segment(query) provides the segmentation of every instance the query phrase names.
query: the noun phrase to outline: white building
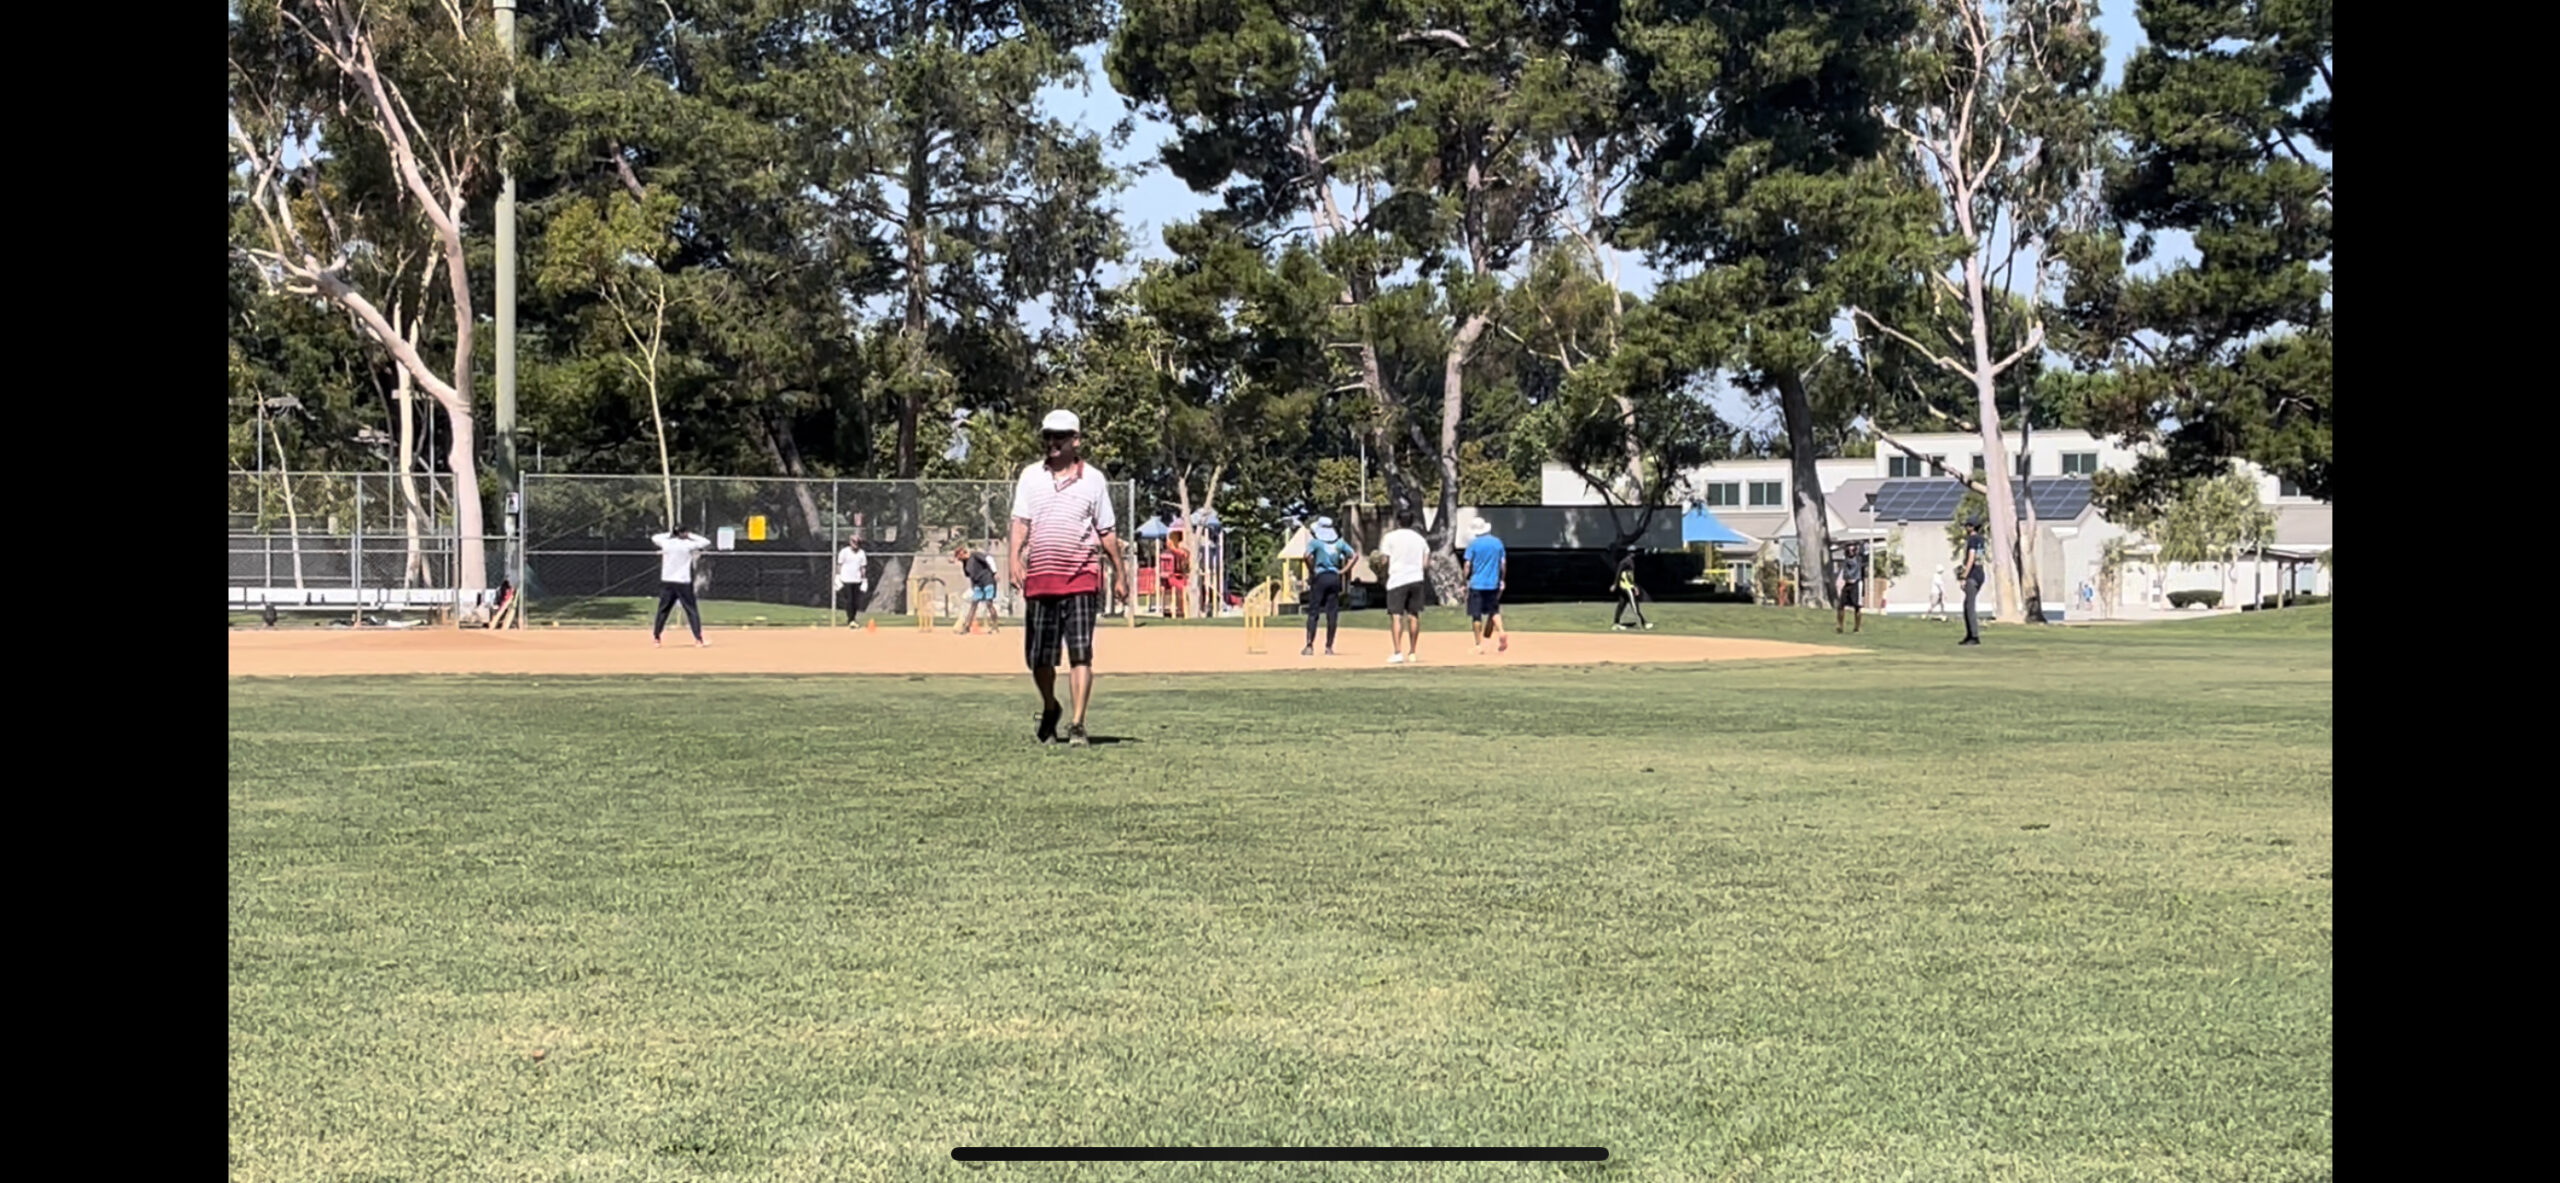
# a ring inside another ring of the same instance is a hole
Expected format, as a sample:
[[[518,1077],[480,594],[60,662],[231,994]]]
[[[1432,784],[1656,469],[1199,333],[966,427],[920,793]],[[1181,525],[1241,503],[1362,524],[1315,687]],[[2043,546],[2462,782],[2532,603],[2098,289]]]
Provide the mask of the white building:
[[[1880,445],[1874,458],[1818,459],[1815,466],[1834,539],[1899,540],[1907,572],[1900,580],[1869,588],[1875,607],[1891,612],[1919,612],[1927,606],[1932,575],[1943,565],[1951,604],[1960,595],[1947,528],[1961,499],[1961,489],[1897,449]],[[2035,431],[2021,456],[2014,437],[2006,440],[2027,480],[2021,486],[2037,512],[2039,582],[2047,611],[2083,616],[2082,583],[2095,593],[2100,552],[2108,541],[2128,533],[2096,512],[2078,483],[2094,472],[2130,470],[2137,453],[2081,430]],[[2229,608],[2277,593],[2290,570],[2300,592],[2329,593],[2329,574],[2313,561],[2331,546],[2331,506],[2244,462],[2259,483],[2261,499],[2275,515],[2275,535],[2265,561],[2167,568],[2150,560],[2147,546],[2123,569],[2113,609],[2097,613],[2122,615],[2167,609],[2167,592],[2220,589]],[[1792,558],[1795,532],[1789,495],[1793,474],[1789,460],[1720,461],[1687,472],[1686,501],[1703,505],[1733,530]],[[1964,432],[1896,435],[1907,446],[1950,467],[1982,468],[1979,437]],[[1563,465],[1547,464],[1542,472],[1543,500],[1549,506],[1603,505],[1607,498]],[[1757,546],[1727,549],[1725,562],[1746,572]]]

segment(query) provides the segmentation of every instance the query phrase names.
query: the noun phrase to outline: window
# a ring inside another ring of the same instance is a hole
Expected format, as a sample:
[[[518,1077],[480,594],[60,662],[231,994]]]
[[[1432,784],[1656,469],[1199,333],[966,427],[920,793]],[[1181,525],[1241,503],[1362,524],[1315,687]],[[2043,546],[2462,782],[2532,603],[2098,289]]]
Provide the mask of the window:
[[[1986,474],[1985,455],[1978,453],[1971,455],[1971,470],[1974,475],[1979,476]]]
[[[2098,470],[2098,454],[2093,452],[2064,453],[2061,458],[2062,474],[2066,476],[2090,476]]]
[[[2297,481],[2287,478],[2279,477],[2279,497],[2302,497],[2301,487]]]
[[[1736,482],[1719,482],[1705,485],[1706,505],[1712,508],[1726,508],[1738,506],[1740,502],[1740,484]]]
[[[1930,471],[1925,460],[1917,457],[1898,455],[1889,458],[1888,474],[1894,478],[1920,478],[1930,475]]]
[[[1783,505],[1783,483],[1778,481],[1750,481],[1750,505],[1754,507],[1774,507]]]
[[[2026,478],[2032,476],[2031,453],[2022,452],[2017,455],[2017,477]]]

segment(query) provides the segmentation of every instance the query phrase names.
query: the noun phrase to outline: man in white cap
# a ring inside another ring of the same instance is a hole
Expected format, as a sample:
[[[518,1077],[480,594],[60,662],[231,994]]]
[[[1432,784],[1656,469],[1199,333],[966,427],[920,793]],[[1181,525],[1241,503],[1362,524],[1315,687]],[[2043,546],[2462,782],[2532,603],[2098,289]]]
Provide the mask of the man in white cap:
[[[1026,658],[1044,703],[1036,738],[1041,743],[1056,741],[1062,708],[1054,689],[1059,649],[1066,649],[1074,712],[1064,740],[1071,746],[1087,746],[1086,713],[1092,687],[1092,644],[1100,606],[1101,579],[1097,558],[1107,557],[1112,567],[1114,596],[1125,602],[1129,595],[1129,570],[1117,537],[1106,477],[1079,457],[1080,420],[1064,409],[1051,411],[1040,424],[1045,458],[1025,468],[1019,480],[1012,512],[1008,568],[1015,586],[1025,597]]]
[[[1320,517],[1314,522],[1306,555],[1311,573],[1306,604],[1306,641],[1301,656],[1312,656],[1319,617],[1323,618],[1325,626],[1325,656],[1335,656],[1334,644],[1343,594],[1343,578],[1348,565],[1356,557],[1353,548],[1342,540],[1330,517]]]

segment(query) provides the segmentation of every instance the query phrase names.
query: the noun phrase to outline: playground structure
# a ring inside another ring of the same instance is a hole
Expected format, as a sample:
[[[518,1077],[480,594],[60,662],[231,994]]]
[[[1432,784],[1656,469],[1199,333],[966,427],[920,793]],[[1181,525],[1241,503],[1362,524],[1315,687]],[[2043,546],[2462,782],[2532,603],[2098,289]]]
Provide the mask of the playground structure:
[[[1166,618],[1217,617],[1230,614],[1225,594],[1227,573],[1225,528],[1213,510],[1204,507],[1193,512],[1189,524],[1160,514],[1139,524],[1134,534],[1131,612]],[[1172,595],[1172,581],[1165,577],[1167,566],[1180,567],[1184,574],[1184,597]],[[1181,556],[1168,565],[1168,555]]]

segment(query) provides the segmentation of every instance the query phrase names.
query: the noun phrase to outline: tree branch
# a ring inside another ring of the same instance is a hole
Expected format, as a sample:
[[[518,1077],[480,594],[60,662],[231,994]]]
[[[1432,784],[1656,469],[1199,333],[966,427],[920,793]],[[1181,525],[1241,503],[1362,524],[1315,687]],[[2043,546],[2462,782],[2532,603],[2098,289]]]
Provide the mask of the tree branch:
[[[1398,43],[1407,43],[1425,40],[1439,40],[1455,46],[1460,49],[1472,52],[1475,47],[1462,35],[1452,30],[1440,27],[1401,34],[1397,38]]]
[[[645,203],[648,193],[637,177],[624,154],[624,147],[617,141],[608,140],[612,160],[619,178],[624,186],[638,202]]]
[[[1953,360],[1940,356],[1915,339],[1883,323],[1864,310],[1853,306],[1851,310],[1853,319],[1861,319],[1917,351],[1931,362],[1960,376],[1973,378],[1971,371]]]
[[[1992,373],[1995,377],[2006,370],[2041,344],[2044,337],[2044,326],[2039,322],[2031,327],[2027,340],[2014,352],[1992,366]]]

